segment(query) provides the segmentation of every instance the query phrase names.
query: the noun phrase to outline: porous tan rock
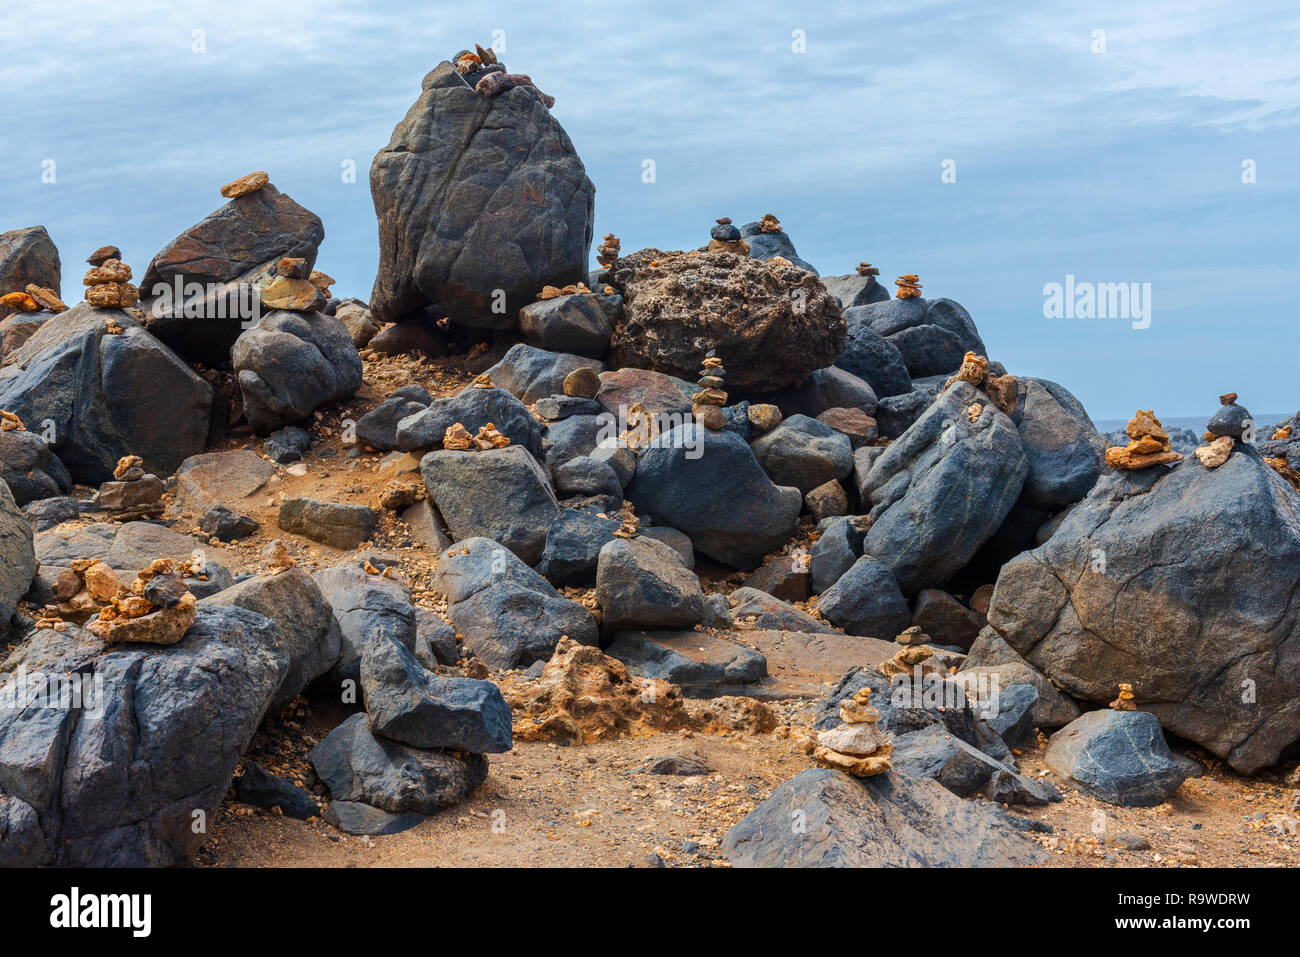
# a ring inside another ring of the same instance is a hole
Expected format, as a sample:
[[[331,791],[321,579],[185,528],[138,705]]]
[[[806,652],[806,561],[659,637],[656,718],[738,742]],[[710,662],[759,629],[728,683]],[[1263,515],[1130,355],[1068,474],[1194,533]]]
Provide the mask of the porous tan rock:
[[[27,292],[13,292],[0,297],[0,308],[9,309],[21,313],[39,312],[40,306],[34,298]]]
[[[1152,410],[1138,410],[1127,423],[1126,432],[1130,440],[1126,448],[1113,447],[1106,450],[1106,463],[1112,467],[1127,470],[1136,470],[1164,464],[1172,464],[1182,460],[1183,456],[1171,450],[1169,437]]]
[[[257,171],[239,178],[223,186],[220,191],[221,195],[228,199],[236,199],[260,190],[269,183],[269,175],[264,171]]]
[[[465,451],[474,448],[474,437],[465,427],[462,423],[457,422],[446,429],[442,444],[444,449]]]
[[[1216,468],[1225,463],[1234,450],[1235,441],[1232,436],[1218,436],[1206,444],[1196,448],[1195,453],[1201,464],[1208,468]]]
[[[110,282],[89,287],[85,293],[85,301],[91,305],[100,308],[112,308],[125,309],[136,305],[139,300],[139,290],[134,284]]]
[[[920,298],[922,289],[918,274],[905,274],[899,276],[895,281],[897,290],[895,295],[897,299]]]
[[[115,259],[109,259],[102,264],[87,271],[83,278],[83,285],[89,287],[111,283],[127,283],[133,278],[133,272],[129,265]]]
[[[600,390],[601,382],[598,374],[594,368],[587,366],[582,366],[565,375],[562,388],[565,395],[569,396],[594,399]]]
[[[27,294],[42,308],[56,314],[66,311],[68,307],[60,298],[54,290],[34,284],[27,284],[26,289]]]
[[[841,702],[840,710],[841,726],[818,733],[812,757],[817,764],[844,771],[856,777],[867,777],[882,773],[892,767],[892,743],[874,727],[880,716],[879,710],[870,705],[871,687],[863,687],[852,697]]]
[[[327,303],[320,289],[305,279],[292,278],[282,275],[277,275],[267,280],[260,281],[258,285],[262,307],[267,310],[284,310],[302,312],[319,312]]]
[[[1109,708],[1113,710],[1124,711],[1136,711],[1133,689],[1131,683],[1121,683],[1118,685],[1119,691],[1117,698],[1109,703]]]
[[[750,405],[747,410],[747,416],[752,427],[760,433],[766,433],[777,427],[781,422],[783,417],[779,408],[773,404],[759,403]]]

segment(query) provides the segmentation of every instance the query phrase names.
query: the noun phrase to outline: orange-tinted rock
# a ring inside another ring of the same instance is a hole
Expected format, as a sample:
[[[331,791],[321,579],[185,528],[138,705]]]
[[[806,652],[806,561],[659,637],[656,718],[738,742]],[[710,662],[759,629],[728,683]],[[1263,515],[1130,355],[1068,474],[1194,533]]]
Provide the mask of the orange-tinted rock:
[[[922,288],[917,274],[905,274],[898,277],[895,283],[897,288],[896,295],[897,299],[920,298]]]
[[[27,284],[26,293],[42,308],[56,314],[66,311],[68,307],[52,289],[34,284]]]
[[[91,305],[100,308],[126,308],[136,305],[139,300],[139,289],[131,283],[115,283],[111,282],[89,287],[85,294],[85,301]]]
[[[1199,447],[1194,451],[1201,464],[1208,468],[1216,468],[1223,464],[1232,452],[1236,441],[1230,436],[1220,436],[1215,438],[1207,444]]]
[[[1182,460],[1183,455],[1172,451],[1147,454],[1134,453],[1125,448],[1113,447],[1106,451],[1106,462],[1109,466],[1126,470],[1136,470],[1159,465],[1173,464]]]
[[[285,310],[301,312],[319,312],[326,304],[325,298],[320,290],[306,279],[295,279],[279,275],[259,284],[261,302],[264,310]]]
[[[111,283],[126,283],[132,279],[133,274],[130,266],[116,259],[109,259],[99,266],[88,270],[83,279],[83,285],[88,287]]]
[[[276,267],[278,276],[303,280],[308,278],[309,272],[305,258],[297,257],[286,257],[279,260]]]
[[[22,313],[27,313],[39,311],[41,307],[33,297],[26,292],[13,292],[0,297],[0,308],[6,308]]]
[[[226,198],[233,199],[258,191],[269,183],[269,175],[263,171],[258,171],[232,181],[221,188],[221,195]]]

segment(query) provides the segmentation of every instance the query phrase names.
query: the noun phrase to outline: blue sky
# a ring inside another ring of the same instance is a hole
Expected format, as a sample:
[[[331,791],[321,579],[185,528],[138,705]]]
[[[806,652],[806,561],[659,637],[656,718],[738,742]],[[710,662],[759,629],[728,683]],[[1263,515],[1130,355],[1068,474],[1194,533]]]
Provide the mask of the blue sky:
[[[1095,418],[1126,417],[1138,406],[1168,416],[1208,414],[1227,390],[1260,415],[1300,409],[1297,211],[1300,203],[1300,7],[1279,3],[1035,4],[1015,13],[998,4],[583,2],[414,3],[332,0],[281,7],[248,1],[119,0],[112,4],[46,0],[0,13],[0,27],[24,49],[0,62],[7,136],[0,172],[0,230],[44,223],[62,250],[65,292],[76,293],[85,255],[105,242],[118,244],[139,276],[158,247],[220,205],[219,186],[255,168],[324,219],[327,235],[318,266],[338,278],[337,293],[368,298],[378,256],[367,167],[418,93],[422,75],[457,50],[504,35],[503,61],[549,93],[596,186],[596,234],[618,233],[626,250],[700,246],[719,215],[742,222],[775,212],[804,256],[824,273],[844,273],[865,258],[887,277],[918,272],[928,296],[950,296],[970,309],[993,356],[1015,373],[1053,378],[1077,393]],[[1151,325],[1137,330],[1125,319],[1045,319],[1043,285],[1077,281],[1151,283]],[[1242,183],[1243,161],[1254,160],[1256,182]],[[956,182],[941,182],[944,160],[955,162]],[[346,160],[356,161],[357,183],[342,181]],[[54,160],[55,183],[41,182],[44,161]],[[655,162],[655,182],[641,181],[645,159]]]

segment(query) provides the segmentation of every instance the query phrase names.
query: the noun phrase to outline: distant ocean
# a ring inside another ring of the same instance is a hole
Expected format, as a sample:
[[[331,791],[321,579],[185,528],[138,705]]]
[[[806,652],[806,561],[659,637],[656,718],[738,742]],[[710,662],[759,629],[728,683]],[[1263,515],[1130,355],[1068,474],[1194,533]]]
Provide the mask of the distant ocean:
[[[1172,416],[1166,417],[1157,415],[1165,429],[1177,428],[1190,430],[1200,436],[1204,432],[1210,416]],[[1296,413],[1283,413],[1254,415],[1257,428],[1261,431],[1267,428],[1271,434],[1272,427]],[[1100,433],[1108,433],[1123,430],[1127,424],[1127,419],[1101,419],[1093,421]]]

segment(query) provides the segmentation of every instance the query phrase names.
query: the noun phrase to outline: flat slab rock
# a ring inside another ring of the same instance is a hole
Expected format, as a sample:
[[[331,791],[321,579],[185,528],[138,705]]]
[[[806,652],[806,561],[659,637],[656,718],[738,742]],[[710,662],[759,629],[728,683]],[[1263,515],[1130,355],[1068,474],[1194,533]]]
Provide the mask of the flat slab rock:
[[[896,771],[861,780],[828,769],[809,769],[787,781],[724,836],[721,851],[736,867],[1020,867],[1044,861],[1046,854],[1014,827],[1006,813],[994,806],[961,800],[933,781],[920,780]]]
[[[744,632],[745,643],[766,659],[768,676],[760,692],[745,693],[766,698],[819,698],[826,693],[826,685],[837,680],[849,669],[858,666],[873,669],[883,661],[892,658],[899,648],[895,643],[867,637],[851,636],[833,632],[817,633],[789,631],[755,630]]]
[[[753,685],[763,680],[767,673],[766,662],[762,655],[744,646],[702,631],[623,631],[617,633],[605,652],[627,665],[630,672],[639,677],[662,679],[681,686],[684,694],[695,697],[710,697],[723,694],[751,692],[735,690],[736,685]]]

